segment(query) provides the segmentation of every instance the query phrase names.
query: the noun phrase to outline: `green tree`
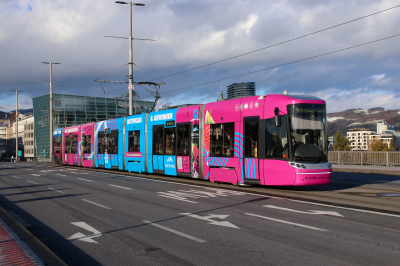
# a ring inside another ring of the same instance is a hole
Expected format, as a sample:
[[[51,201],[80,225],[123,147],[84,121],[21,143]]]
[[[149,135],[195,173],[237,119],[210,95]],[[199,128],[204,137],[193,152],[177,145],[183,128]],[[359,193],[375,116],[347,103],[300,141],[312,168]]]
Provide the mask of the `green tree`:
[[[389,149],[388,144],[383,142],[379,140],[372,142],[370,146],[370,150],[373,151],[388,151]]]
[[[336,151],[350,151],[352,148],[352,146],[350,146],[351,142],[345,137],[342,136],[342,133],[339,129],[335,134],[334,138],[335,142],[335,143],[333,146],[333,150]]]
[[[396,143],[394,137],[390,140],[389,149],[391,151],[395,151],[397,150]]]

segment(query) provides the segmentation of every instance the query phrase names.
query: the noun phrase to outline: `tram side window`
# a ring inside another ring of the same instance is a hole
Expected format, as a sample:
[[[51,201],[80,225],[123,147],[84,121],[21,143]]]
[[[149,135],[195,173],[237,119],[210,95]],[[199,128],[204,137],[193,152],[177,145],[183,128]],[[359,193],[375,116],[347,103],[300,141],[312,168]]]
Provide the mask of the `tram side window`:
[[[189,136],[190,138],[190,124],[178,124],[177,127],[177,155],[180,156],[189,156],[190,154],[190,147],[189,145],[190,141]]]
[[[55,147],[55,153],[60,153],[60,144],[61,140],[59,137],[54,139]]]
[[[257,158],[258,144],[258,133],[259,117],[248,117],[244,118],[244,130],[245,136],[244,141],[245,141],[244,145],[245,151],[244,150],[245,156],[245,157],[250,158]]]
[[[140,152],[140,130],[136,130],[138,131],[130,131],[128,137],[128,151],[131,152]]]
[[[78,137],[77,135],[73,135],[71,139],[71,153],[75,154],[77,153]]]
[[[83,149],[83,153],[88,154],[92,153],[91,152],[91,136],[89,135],[85,135],[87,136],[82,136],[82,143]]]
[[[108,142],[108,146],[107,153],[110,154],[118,154],[118,131],[117,129],[115,130],[111,130],[110,134],[107,134],[107,138],[106,147]]]
[[[65,138],[65,153],[71,153],[70,148],[71,143],[70,145],[70,139],[67,135]]]
[[[222,124],[210,124],[211,140],[211,157],[234,157],[234,123],[226,123]]]
[[[153,129],[153,155],[163,155],[163,127],[158,126],[154,126]]]
[[[100,131],[98,133],[98,154],[105,154],[104,148],[105,134],[104,132]]]
[[[176,128],[165,128],[165,155],[174,155],[176,154],[175,147]]]
[[[278,159],[288,160],[288,135],[286,123],[286,115],[282,115],[281,118],[282,123],[281,127],[275,127],[275,118],[267,119],[265,121],[265,158]]]

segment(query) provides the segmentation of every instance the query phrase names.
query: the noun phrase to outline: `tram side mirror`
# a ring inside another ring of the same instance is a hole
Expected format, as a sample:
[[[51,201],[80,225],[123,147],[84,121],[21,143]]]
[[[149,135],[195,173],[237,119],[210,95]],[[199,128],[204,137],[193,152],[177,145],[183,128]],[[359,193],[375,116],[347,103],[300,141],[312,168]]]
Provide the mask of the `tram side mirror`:
[[[280,112],[278,107],[277,106],[274,110],[275,116],[275,126],[277,127],[281,127],[281,117],[279,113]]]

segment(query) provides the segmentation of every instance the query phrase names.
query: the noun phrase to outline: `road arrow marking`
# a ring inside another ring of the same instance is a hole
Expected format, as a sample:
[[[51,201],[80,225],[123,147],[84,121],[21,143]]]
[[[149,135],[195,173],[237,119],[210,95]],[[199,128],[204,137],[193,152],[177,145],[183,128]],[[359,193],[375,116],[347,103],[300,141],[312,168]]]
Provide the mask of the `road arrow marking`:
[[[82,233],[79,232],[75,234],[68,238],[66,239],[71,240],[78,240],[90,243],[97,243],[97,244],[99,243],[91,238],[93,238],[101,236],[102,234],[101,232],[95,229],[84,222],[71,222],[71,224],[72,224],[79,227],[84,229],[93,233],[93,235],[89,235],[87,236]]]
[[[295,210],[281,207],[270,205],[266,205],[262,206],[264,207],[281,210],[289,211],[298,213],[309,214],[325,215],[329,215],[341,217],[345,217],[337,212],[329,211],[319,211],[315,210],[303,211]]]
[[[207,216],[201,216],[190,213],[180,213],[180,214],[188,216],[194,218],[206,221],[210,222],[208,223],[210,224],[222,226],[233,228],[240,229],[240,228],[233,224],[229,222],[225,221],[218,221],[212,220],[213,218],[224,219],[228,217],[230,215],[222,215],[210,214]]]

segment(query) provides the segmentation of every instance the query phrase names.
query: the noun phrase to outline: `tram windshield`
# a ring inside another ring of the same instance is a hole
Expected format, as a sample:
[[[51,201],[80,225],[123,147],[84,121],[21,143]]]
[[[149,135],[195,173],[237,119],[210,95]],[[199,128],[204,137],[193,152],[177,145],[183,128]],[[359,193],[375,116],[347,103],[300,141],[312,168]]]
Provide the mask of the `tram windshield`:
[[[289,115],[291,135],[291,139],[294,162],[308,162],[314,163],[327,162],[327,144],[328,146],[327,133],[326,105],[316,104],[297,104],[289,106]]]

